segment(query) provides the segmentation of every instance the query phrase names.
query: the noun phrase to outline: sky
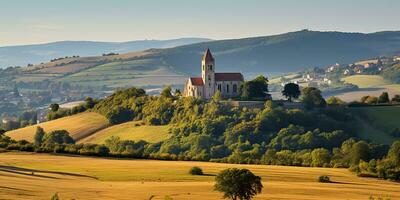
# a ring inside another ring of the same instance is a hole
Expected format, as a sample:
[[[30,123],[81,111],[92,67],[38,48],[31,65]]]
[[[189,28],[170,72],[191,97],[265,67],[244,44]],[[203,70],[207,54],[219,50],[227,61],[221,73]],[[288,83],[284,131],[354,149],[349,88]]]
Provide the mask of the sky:
[[[400,23],[399,0],[0,0],[0,46],[4,46],[43,43],[58,41],[72,40],[109,41],[116,42],[149,39],[169,39],[187,37],[199,37],[215,39],[224,39],[271,35],[306,29],[326,31],[361,32],[365,33],[389,30],[400,30]]]

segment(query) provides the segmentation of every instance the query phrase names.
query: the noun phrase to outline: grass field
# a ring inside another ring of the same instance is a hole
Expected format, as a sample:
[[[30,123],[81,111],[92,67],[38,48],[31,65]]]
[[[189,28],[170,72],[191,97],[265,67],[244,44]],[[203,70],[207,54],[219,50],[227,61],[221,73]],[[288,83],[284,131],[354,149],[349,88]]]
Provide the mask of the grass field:
[[[255,199],[306,199],[310,200],[329,199],[344,199],[365,200],[372,196],[387,196],[396,199],[400,198],[400,184],[377,179],[357,177],[346,169],[312,168],[276,166],[248,165],[242,165],[200,162],[175,161],[135,160],[123,160],[68,156],[57,156],[46,154],[22,153],[0,153],[0,199],[49,199],[57,191],[62,199],[161,199],[189,199],[198,200],[221,199],[221,193],[213,191],[214,177],[218,172],[226,168],[247,168],[257,175],[262,177],[264,187],[262,195],[258,195]],[[192,166],[200,166],[207,175],[203,176],[192,176],[187,173]],[[315,180],[321,175],[328,175],[335,183],[320,183]]]
[[[105,140],[112,136],[117,136],[124,140],[133,140],[135,141],[140,140],[144,140],[153,143],[161,141],[168,137],[168,131],[170,127],[169,125],[160,126],[156,126],[140,125],[140,122],[129,122],[117,125],[112,126],[99,131],[91,135],[90,136],[79,141],[81,143],[104,143]],[[137,124],[141,126],[137,126]]]
[[[363,124],[363,132],[358,134],[365,139],[369,139],[376,143],[381,143],[390,144],[396,139],[388,134],[390,131],[396,128],[400,128],[400,118],[398,117],[400,112],[400,106],[376,106],[372,107],[368,107],[352,108],[352,111],[367,119],[362,119],[367,122]]]
[[[91,112],[86,112],[58,119],[38,124],[38,125],[30,126],[15,130],[5,133],[12,138],[18,140],[24,139],[29,141],[33,141],[33,137],[35,133],[37,126],[41,127],[47,132],[55,130],[59,130],[63,129],[68,131],[72,137],[76,140],[86,137],[91,134],[95,132],[108,126],[108,120],[103,116],[97,113]]]
[[[392,84],[388,81],[384,80],[384,78],[380,76],[376,75],[353,75],[355,76],[350,76],[342,79],[343,81],[357,85],[360,89],[361,90],[356,91],[346,92],[335,95],[336,96],[348,102],[353,101],[360,100],[360,98],[367,95],[374,96],[378,96],[383,92],[388,92],[390,96],[392,96],[396,94],[400,94],[400,84]]]

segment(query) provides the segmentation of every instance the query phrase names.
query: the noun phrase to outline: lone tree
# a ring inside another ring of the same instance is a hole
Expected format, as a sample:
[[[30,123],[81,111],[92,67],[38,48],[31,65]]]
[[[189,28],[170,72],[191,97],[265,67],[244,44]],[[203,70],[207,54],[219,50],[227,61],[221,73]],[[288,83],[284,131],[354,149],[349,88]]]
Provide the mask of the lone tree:
[[[44,135],[45,135],[45,133],[44,129],[39,126],[38,126],[36,130],[36,132],[34,136],[34,143],[35,145],[40,146],[42,144]]]
[[[59,104],[53,103],[55,104],[51,104],[50,107],[51,111],[56,112],[59,110]]]
[[[216,177],[215,180],[216,180],[215,189],[216,190],[224,193],[224,198],[235,200],[249,200],[253,198],[257,194],[261,193],[263,186],[261,182],[261,177],[255,175],[247,169],[242,169],[232,168],[221,171]]]
[[[300,95],[301,94],[300,90],[299,85],[298,85],[294,83],[289,83],[284,86],[284,90],[282,91],[282,95],[288,98],[289,102],[292,102],[292,98],[297,99]]]

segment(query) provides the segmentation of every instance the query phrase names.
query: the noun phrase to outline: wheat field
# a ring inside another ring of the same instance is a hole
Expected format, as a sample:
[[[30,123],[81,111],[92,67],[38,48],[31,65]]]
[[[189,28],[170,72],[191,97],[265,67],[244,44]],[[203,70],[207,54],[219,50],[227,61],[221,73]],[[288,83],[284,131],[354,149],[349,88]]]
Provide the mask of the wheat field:
[[[256,165],[243,165],[201,162],[176,161],[138,160],[110,159],[75,156],[65,156],[45,154],[25,153],[13,153],[0,153],[0,199],[49,199],[56,191],[62,199],[145,199],[188,199],[201,200],[222,199],[222,194],[213,190],[215,174],[224,169],[233,167],[240,168],[247,168],[257,175],[262,177],[264,188],[262,193],[254,199],[306,199],[310,200],[329,199],[354,199],[365,200],[371,196],[380,197],[400,198],[400,184],[393,182],[369,178],[360,178],[346,169],[314,168]],[[190,176],[187,171],[193,166],[198,166],[202,168],[206,176]],[[334,183],[320,183],[315,180],[321,175],[329,175]]]

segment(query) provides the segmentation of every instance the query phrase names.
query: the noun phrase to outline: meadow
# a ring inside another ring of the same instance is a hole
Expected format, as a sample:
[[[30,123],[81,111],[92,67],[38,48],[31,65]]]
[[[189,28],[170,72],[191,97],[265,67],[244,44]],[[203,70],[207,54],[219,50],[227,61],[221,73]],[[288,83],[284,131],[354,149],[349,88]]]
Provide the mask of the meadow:
[[[123,140],[131,140],[135,141],[142,140],[152,143],[160,142],[168,138],[168,131],[171,125],[154,126],[144,125],[139,121],[135,121],[131,122],[128,122],[117,125],[112,126],[101,130],[91,135],[90,136],[79,141],[79,143],[91,143],[100,144],[104,143],[106,139],[110,138],[112,136],[116,136]]]
[[[93,112],[86,112],[58,119],[37,124],[37,125],[30,126],[14,130],[7,132],[7,135],[16,140],[20,140],[24,139],[28,141],[32,142],[35,134],[37,126],[41,127],[47,132],[58,130],[67,130],[70,134],[71,137],[75,140],[79,140],[88,136],[95,132],[108,126],[108,120],[103,116],[97,113]]]
[[[110,159],[75,156],[57,156],[48,154],[20,153],[0,153],[0,199],[49,199],[56,191],[62,199],[181,199],[221,199],[222,194],[213,190],[214,176],[221,170],[232,167],[249,169],[257,175],[262,177],[264,188],[262,193],[254,199],[307,199],[311,200],[322,199],[356,199],[363,200],[368,199],[371,195],[377,197],[381,196],[396,199],[400,198],[400,184],[393,182],[375,179],[358,177],[346,169],[324,168],[312,168],[280,166],[227,164],[204,162],[172,161],[140,160]],[[188,175],[188,170],[193,166],[200,166],[207,175],[201,176]],[[320,183],[315,180],[321,175],[329,175],[334,183]]]

